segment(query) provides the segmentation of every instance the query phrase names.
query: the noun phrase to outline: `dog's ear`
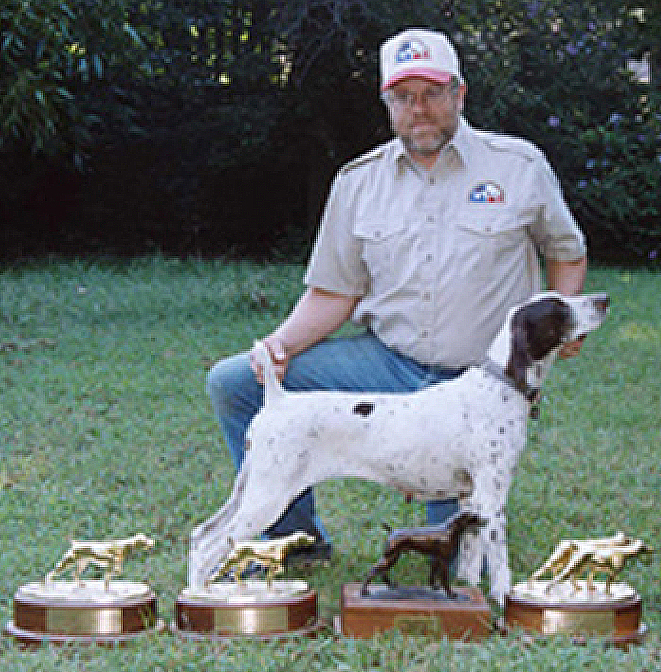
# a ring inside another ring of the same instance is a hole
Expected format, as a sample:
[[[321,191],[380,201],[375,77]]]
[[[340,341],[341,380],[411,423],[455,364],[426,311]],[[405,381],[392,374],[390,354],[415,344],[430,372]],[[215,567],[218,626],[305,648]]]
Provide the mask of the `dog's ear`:
[[[522,388],[526,386],[527,382],[526,371],[533,361],[530,355],[528,333],[523,320],[517,318],[517,314],[512,321],[512,327],[510,356],[505,369],[505,374],[514,380],[516,385]]]

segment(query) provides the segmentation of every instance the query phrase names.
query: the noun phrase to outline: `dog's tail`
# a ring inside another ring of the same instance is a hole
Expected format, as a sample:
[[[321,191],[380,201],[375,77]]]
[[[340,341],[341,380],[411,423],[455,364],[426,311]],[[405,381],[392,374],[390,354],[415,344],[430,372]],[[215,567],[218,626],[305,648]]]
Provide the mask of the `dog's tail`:
[[[254,352],[257,363],[261,368],[263,372],[265,396],[265,405],[270,401],[282,395],[284,389],[281,384],[276,375],[274,364],[269,350],[263,341],[257,340],[254,344]]]

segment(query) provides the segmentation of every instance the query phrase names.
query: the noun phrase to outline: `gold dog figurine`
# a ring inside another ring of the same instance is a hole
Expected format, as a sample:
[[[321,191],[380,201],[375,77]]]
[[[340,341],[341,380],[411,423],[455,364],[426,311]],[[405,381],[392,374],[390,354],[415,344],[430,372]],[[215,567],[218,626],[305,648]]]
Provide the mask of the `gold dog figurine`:
[[[88,565],[93,564],[105,569],[104,578],[104,586],[107,593],[112,578],[117,576],[121,573],[123,562],[127,555],[137,550],[148,550],[154,547],[155,542],[144,534],[139,533],[127,538],[103,541],[86,541],[72,540],[70,547],[54,568],[46,576],[44,580],[47,584],[57,576],[73,568],[74,572],[74,578],[78,583],[82,583],[81,576]]]
[[[579,591],[578,580],[582,574],[587,573],[586,587],[589,592],[595,592],[594,576],[598,572],[604,572],[606,576],[605,587],[608,594],[615,578],[623,568],[627,560],[644,552],[652,551],[641,539],[634,539],[619,531],[611,537],[589,540],[562,540],[547,561],[530,576],[529,582],[538,579],[547,573],[551,573],[552,579],[546,587],[546,592],[562,581],[569,580],[574,590]]]
[[[313,545],[315,537],[303,532],[296,532],[285,536],[269,540],[249,541],[234,543],[226,558],[219,564],[204,585],[208,589],[210,584],[217,578],[230,573],[236,582],[242,582],[242,575],[252,563],[260,564],[266,568],[266,581],[269,588],[272,584],[273,577],[283,571],[285,558],[290,551],[303,546]]]

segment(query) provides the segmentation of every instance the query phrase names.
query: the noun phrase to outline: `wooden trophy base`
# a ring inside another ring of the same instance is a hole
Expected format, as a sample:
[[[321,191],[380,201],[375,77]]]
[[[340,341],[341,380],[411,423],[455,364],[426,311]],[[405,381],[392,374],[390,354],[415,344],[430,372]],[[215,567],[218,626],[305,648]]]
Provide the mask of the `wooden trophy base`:
[[[5,624],[5,633],[25,645],[33,645],[49,642],[60,644],[76,643],[83,644],[117,644],[129,641],[159,628],[157,617],[157,600],[151,588],[145,584],[119,580],[111,581],[107,592],[103,581],[87,581],[82,582],[64,581],[25,584],[16,591],[13,602],[13,620]]]
[[[317,596],[315,591],[309,590],[306,582],[295,580],[273,581],[270,587],[262,580],[249,580],[239,583],[226,583],[212,584],[208,590],[183,590],[178,597],[175,606],[175,620],[171,626],[172,631],[183,638],[195,640],[222,640],[240,637],[268,639],[315,634],[321,628],[317,616]]]
[[[370,638],[376,633],[396,628],[406,635],[420,635],[468,641],[482,639],[492,633],[492,619],[490,610],[479,589],[470,587],[454,587],[459,599],[451,600],[444,597],[444,592],[423,588],[403,588],[391,590],[384,586],[370,585],[370,596],[361,596],[361,583],[349,583],[342,586],[340,632],[345,635],[360,638]]]
[[[583,642],[589,637],[602,638],[618,646],[641,643],[646,631],[645,625],[641,623],[642,603],[640,596],[626,584],[612,584],[610,594],[606,593],[604,584],[595,582],[596,590],[589,592],[582,581],[578,583],[579,589],[575,591],[567,581],[562,587],[558,584],[551,586],[546,580],[516,584],[505,598],[505,625],[509,628],[520,628],[530,633],[549,636],[563,634],[571,636],[578,642]]]

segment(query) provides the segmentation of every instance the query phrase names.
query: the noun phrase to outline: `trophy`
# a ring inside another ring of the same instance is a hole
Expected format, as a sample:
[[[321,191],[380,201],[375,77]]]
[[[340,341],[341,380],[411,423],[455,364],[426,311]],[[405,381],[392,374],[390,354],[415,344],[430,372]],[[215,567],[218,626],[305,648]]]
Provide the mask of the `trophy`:
[[[175,604],[175,620],[170,627],[174,633],[187,639],[198,640],[222,640],[237,637],[269,639],[295,635],[314,634],[320,627],[317,617],[317,596],[315,591],[309,589],[307,582],[296,579],[274,579],[275,576],[283,572],[286,555],[294,549],[313,544],[315,538],[303,532],[297,532],[286,536],[270,540],[233,542],[229,552],[216,567],[212,575],[198,588],[190,586],[181,591]],[[265,579],[244,578],[244,574],[260,567],[266,570]]]
[[[640,597],[632,587],[615,579],[629,558],[652,551],[642,540],[631,538],[620,531],[611,537],[587,540],[562,540],[545,563],[536,570],[527,581],[515,585],[505,599],[505,622],[507,626],[519,627],[530,632],[545,635],[566,634],[581,642],[587,637],[600,637],[622,646],[642,641],[647,627],[641,623],[642,606]],[[605,581],[594,580],[597,573],[605,574]],[[550,578],[542,579],[547,574]]]
[[[475,533],[488,521],[471,512],[460,512],[441,525],[391,530],[385,543],[382,555],[362,583],[349,583],[342,586],[340,622],[337,629],[344,635],[368,639],[378,632],[396,628],[404,634],[446,637],[450,639],[477,640],[490,634],[492,630],[490,610],[481,592],[475,587],[450,586],[450,564],[457,551],[460,538],[466,532]],[[396,586],[387,574],[403,553],[412,550],[428,555],[431,561],[429,586]],[[384,584],[371,584],[376,577],[381,577]]]
[[[13,620],[6,624],[4,632],[27,646],[43,642],[115,644],[131,640],[157,627],[157,599],[148,584],[118,579],[124,559],[132,552],[154,548],[154,541],[142,533],[127,538],[101,541],[72,541],[69,548],[56,565],[43,580],[22,585],[15,593],[13,603]],[[83,579],[82,574],[89,565],[96,565],[104,570],[103,579]],[[55,578],[73,569],[73,580],[66,580]]]

